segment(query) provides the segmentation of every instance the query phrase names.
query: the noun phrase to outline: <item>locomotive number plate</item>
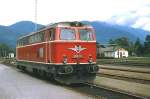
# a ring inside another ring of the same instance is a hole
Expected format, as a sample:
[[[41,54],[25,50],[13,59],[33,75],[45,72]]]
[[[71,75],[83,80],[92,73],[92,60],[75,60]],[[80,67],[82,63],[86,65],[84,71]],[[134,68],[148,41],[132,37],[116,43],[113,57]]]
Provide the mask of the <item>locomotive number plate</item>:
[[[74,55],[73,58],[83,58],[83,55]]]

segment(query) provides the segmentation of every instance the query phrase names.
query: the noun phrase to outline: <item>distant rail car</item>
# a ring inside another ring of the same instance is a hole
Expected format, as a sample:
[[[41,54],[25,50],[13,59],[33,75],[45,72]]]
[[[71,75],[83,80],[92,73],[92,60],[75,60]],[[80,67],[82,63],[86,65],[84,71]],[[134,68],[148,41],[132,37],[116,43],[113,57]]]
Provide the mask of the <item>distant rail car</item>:
[[[45,76],[47,76],[61,83],[69,84],[76,83],[92,82],[96,76],[96,72],[97,73],[99,68],[96,64],[96,39],[94,30],[92,26],[78,22],[60,22],[48,26],[36,32],[31,33],[25,36],[18,38],[17,43],[16,54],[17,52],[17,68],[28,71]]]

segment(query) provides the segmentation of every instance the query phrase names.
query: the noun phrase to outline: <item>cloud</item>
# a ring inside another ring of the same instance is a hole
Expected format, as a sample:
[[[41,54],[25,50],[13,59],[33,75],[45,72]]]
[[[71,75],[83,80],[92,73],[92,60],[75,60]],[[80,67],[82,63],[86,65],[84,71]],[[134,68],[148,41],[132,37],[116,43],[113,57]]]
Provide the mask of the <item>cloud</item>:
[[[130,26],[136,28],[141,28],[147,30],[149,30],[150,32],[150,5],[145,5],[147,6],[144,6],[138,9],[133,11],[129,11],[125,13],[118,15],[113,16],[113,17],[106,21],[113,24],[115,24],[113,23],[121,25]]]
[[[150,30],[150,18],[148,17],[142,17],[138,19],[132,26],[136,28],[136,27],[140,27],[146,30]]]
[[[132,12],[128,12],[128,13],[114,16],[108,20],[106,20],[110,23],[116,23],[117,24],[130,26],[136,22],[136,21],[139,17],[135,14]]]
[[[35,0],[0,0],[0,13],[1,11],[0,18],[0,24],[3,25],[9,25],[22,20],[27,20],[36,22],[41,24],[45,24],[45,25],[50,23],[64,21],[80,21],[84,20],[93,21],[97,20],[100,21],[106,21],[112,17],[112,19],[108,21],[114,23],[118,23],[122,25],[127,25],[132,26],[141,17],[150,17],[149,13],[150,9],[150,0],[37,0],[37,20],[35,20]]]
[[[143,16],[146,17],[150,17],[150,5],[148,5],[140,9],[136,12],[137,15],[143,17]]]

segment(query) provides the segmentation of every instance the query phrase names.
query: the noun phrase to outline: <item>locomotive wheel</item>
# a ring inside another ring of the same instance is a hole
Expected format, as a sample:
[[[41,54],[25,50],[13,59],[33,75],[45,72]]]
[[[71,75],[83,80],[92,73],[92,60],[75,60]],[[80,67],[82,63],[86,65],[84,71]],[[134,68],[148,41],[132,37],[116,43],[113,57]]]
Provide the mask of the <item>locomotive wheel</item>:
[[[26,67],[24,66],[19,66],[19,70],[20,69],[24,71],[26,71]]]
[[[32,70],[35,75],[38,75],[38,73],[37,69],[33,68]]]
[[[46,72],[44,70],[40,70],[39,74],[41,75],[39,76],[46,78]]]
[[[55,76],[51,73],[47,73],[47,77],[51,80],[55,80],[54,77]]]
[[[20,69],[20,67],[21,66],[17,65],[17,68]]]

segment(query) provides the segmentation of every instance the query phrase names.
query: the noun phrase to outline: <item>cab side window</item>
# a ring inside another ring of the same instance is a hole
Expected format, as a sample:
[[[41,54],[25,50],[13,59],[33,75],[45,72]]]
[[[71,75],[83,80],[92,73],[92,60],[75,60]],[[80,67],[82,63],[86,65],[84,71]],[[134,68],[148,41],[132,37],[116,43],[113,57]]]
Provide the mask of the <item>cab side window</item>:
[[[55,29],[53,28],[52,27],[49,31],[49,40],[55,40]]]

